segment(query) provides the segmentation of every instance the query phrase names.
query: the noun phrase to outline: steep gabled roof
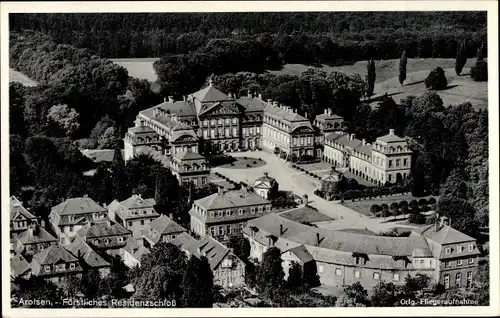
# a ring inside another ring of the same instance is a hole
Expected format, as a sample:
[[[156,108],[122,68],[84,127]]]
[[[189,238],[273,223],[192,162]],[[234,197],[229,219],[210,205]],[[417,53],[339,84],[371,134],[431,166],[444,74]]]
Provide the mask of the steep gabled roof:
[[[69,215],[98,212],[104,212],[107,210],[101,206],[89,197],[78,197],[76,198],[71,198],[57,205],[52,208],[52,212],[61,215]]]
[[[37,226],[36,230],[35,228],[28,229],[21,233],[15,238],[24,245],[31,244],[51,242],[55,242],[58,240],[43,228],[42,227],[37,225]]]
[[[402,142],[406,141],[405,139],[396,135],[392,132],[391,132],[388,134],[377,138],[377,140],[382,141],[387,143],[394,142]]]
[[[421,234],[433,241],[442,245],[458,243],[475,241],[475,239],[449,226],[445,225],[439,228],[436,233],[435,225],[431,225],[422,230]]]
[[[164,215],[160,215],[159,217],[148,224],[144,229],[144,236],[150,239],[154,242],[158,242],[163,235],[175,234],[177,233],[186,232],[186,229],[181,226],[168,217]]]
[[[104,222],[94,223],[96,224],[88,225],[78,231],[78,235],[84,238],[84,237],[89,239],[94,238],[105,237],[110,236],[127,235],[133,233],[124,227],[119,223],[108,220]]]
[[[65,262],[75,262],[78,260],[73,255],[61,246],[51,246],[34,255],[33,258],[35,260],[41,265],[49,265],[54,264],[61,260]]]
[[[78,234],[67,248],[67,250],[71,252],[76,258],[80,258],[89,266],[93,268],[98,268],[110,266],[110,264],[89,246]]]
[[[156,203],[154,199],[155,198],[144,199],[140,196],[136,194],[133,194],[132,196],[121,202],[119,203],[128,209],[149,208],[153,208]]]
[[[30,213],[15,196],[11,196],[10,199],[10,219],[11,221],[18,217],[18,215],[21,215],[25,217],[23,218],[30,219],[34,219],[38,218],[31,213]]]
[[[267,106],[267,102],[263,101],[257,97],[250,98],[252,97],[243,96],[238,99],[237,100],[238,103],[245,107],[245,111],[247,112],[251,112],[264,111],[264,110]]]
[[[290,252],[294,254],[296,257],[300,259],[303,264],[314,260],[310,253],[309,252],[305,247],[304,245],[301,245],[290,249]]]
[[[192,94],[192,96],[201,102],[208,102],[223,101],[230,100],[229,96],[225,94],[211,85],[208,86]]]
[[[212,210],[228,208],[232,208],[244,206],[257,205],[269,204],[270,202],[251,191],[239,190],[230,190],[225,192],[223,191],[218,192],[201,199],[196,200],[195,203],[207,210]]]
[[[151,133],[156,133],[154,130],[148,127],[144,126],[134,126],[136,127],[132,127],[128,128],[128,131],[134,133],[134,134]]]
[[[17,277],[24,274],[29,271],[31,270],[29,264],[23,256],[19,254],[15,256],[10,259],[11,271],[11,277]]]
[[[181,160],[196,160],[205,159],[205,157],[198,153],[190,151],[186,151],[182,152],[179,152],[173,155],[174,158]]]

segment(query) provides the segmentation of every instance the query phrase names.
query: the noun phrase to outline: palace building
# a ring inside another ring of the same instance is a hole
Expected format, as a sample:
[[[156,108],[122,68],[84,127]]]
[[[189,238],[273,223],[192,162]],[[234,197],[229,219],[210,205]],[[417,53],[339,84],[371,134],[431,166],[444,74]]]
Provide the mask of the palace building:
[[[354,134],[350,135],[340,132],[333,132],[325,136],[325,144],[323,160],[338,167],[348,168],[349,171],[371,182],[379,184],[392,183],[406,179],[410,175],[411,165],[411,156],[412,152],[409,147],[408,143],[405,139],[395,135],[394,129],[390,129],[388,134],[384,136],[378,137],[373,145],[363,140],[356,139]]]
[[[433,283],[440,283],[446,288],[465,288],[470,287],[477,272],[479,251],[475,239],[456,230],[442,220],[419,231],[414,230],[409,237],[389,237],[313,227],[296,222],[272,213],[249,221],[243,230],[244,236],[249,240],[251,247],[250,257],[261,260],[268,247],[277,247],[282,253],[284,271],[286,275],[292,263],[296,262],[313,270],[318,276],[322,285],[339,287],[359,282],[365,288],[372,288],[382,281],[397,284],[405,284],[405,277],[421,274],[429,276]]]

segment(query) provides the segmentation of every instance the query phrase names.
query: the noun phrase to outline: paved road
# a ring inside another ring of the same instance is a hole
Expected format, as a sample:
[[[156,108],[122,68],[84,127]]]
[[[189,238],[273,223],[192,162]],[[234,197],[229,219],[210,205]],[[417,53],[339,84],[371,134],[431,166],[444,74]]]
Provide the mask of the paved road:
[[[232,153],[230,154],[235,157],[246,157],[261,158],[266,161],[266,165],[257,168],[237,169],[215,167],[213,170],[222,174],[233,180],[246,183],[252,185],[255,179],[263,175],[264,172],[268,172],[270,176],[276,179],[281,190],[285,190],[292,191],[296,194],[302,196],[307,193],[309,200],[309,204],[314,207],[320,212],[335,219],[335,221],[318,224],[318,226],[331,229],[342,229],[351,228],[362,229],[366,228],[375,232],[383,231],[396,226],[405,228],[405,225],[390,223],[380,223],[381,219],[374,219],[353,210],[338,203],[324,200],[313,193],[319,186],[319,182],[313,179],[301,172],[291,168],[288,163],[271,153],[261,151]]]

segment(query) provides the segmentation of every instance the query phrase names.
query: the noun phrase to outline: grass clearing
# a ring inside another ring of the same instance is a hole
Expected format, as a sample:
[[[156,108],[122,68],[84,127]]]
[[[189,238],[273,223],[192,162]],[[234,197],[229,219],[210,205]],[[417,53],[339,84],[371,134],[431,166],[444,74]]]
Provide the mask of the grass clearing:
[[[427,199],[434,197],[438,202],[439,196],[429,196],[417,198],[409,194],[407,195],[397,195],[379,198],[369,199],[352,202],[346,200],[342,205],[365,215],[370,216],[374,216],[370,211],[371,206],[374,204],[382,205],[380,204],[386,204],[389,206],[394,202],[398,203],[403,200],[405,200],[409,202],[414,199],[418,201],[423,198]]]
[[[160,58],[126,58],[124,59],[109,59],[113,62],[127,69],[129,74],[129,76],[141,79],[146,79],[152,82],[157,81],[157,76],[155,72],[152,64]]]
[[[334,221],[334,219],[319,212],[314,209],[307,207],[300,207],[302,208],[297,208],[280,214],[280,216],[293,221],[299,222],[303,222],[314,223],[319,222]]]
[[[31,87],[39,85],[39,83],[31,79],[22,73],[18,71],[11,69],[9,69],[9,82],[19,82],[25,86],[27,86]]]
[[[263,160],[258,158],[246,157],[232,157],[235,159],[233,162],[229,163],[219,166],[220,168],[235,169],[240,169],[257,168],[266,165],[266,162]]]

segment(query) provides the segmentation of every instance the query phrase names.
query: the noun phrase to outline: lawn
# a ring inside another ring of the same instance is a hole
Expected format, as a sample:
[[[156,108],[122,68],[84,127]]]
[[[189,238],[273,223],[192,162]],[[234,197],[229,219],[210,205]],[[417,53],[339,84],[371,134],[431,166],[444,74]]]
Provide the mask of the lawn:
[[[306,170],[306,171],[313,172],[319,175],[317,172],[323,171],[328,172],[331,170],[332,166],[332,164],[329,164],[325,162],[317,162],[319,163],[301,164],[295,164],[298,166]]]
[[[38,84],[37,82],[27,77],[27,76],[20,72],[12,69],[9,69],[9,82],[19,82],[24,85],[27,86],[37,86]]]
[[[351,209],[368,216],[374,216],[370,211],[371,206],[374,204],[380,205],[385,203],[389,206],[395,202],[397,203],[403,200],[405,200],[409,202],[414,199],[418,201],[422,198],[417,198],[409,194],[407,195],[397,195],[379,198],[369,199],[358,201],[352,202],[349,200],[347,200],[342,203],[341,204]],[[437,201],[439,198],[439,196],[426,196],[428,197],[422,197],[428,200],[430,197],[434,197]]]
[[[232,157],[235,159],[233,162],[224,164],[219,166],[220,168],[235,169],[240,169],[257,168],[266,165],[265,161],[259,158],[245,157]]]
[[[312,223],[330,221],[334,221],[334,219],[323,214],[312,208],[308,206],[303,207],[295,208],[279,214],[281,216],[292,221],[301,222],[305,222]]]
[[[82,154],[83,154],[91,159],[96,163],[105,161],[110,162],[113,160],[114,154],[114,149],[83,149],[81,150]],[[122,149],[122,156],[124,156],[124,152]]]
[[[157,76],[155,72],[152,64],[160,58],[129,58],[127,59],[109,59],[118,65],[122,66],[128,70],[129,76],[141,79],[146,79],[152,82],[157,80]]]

